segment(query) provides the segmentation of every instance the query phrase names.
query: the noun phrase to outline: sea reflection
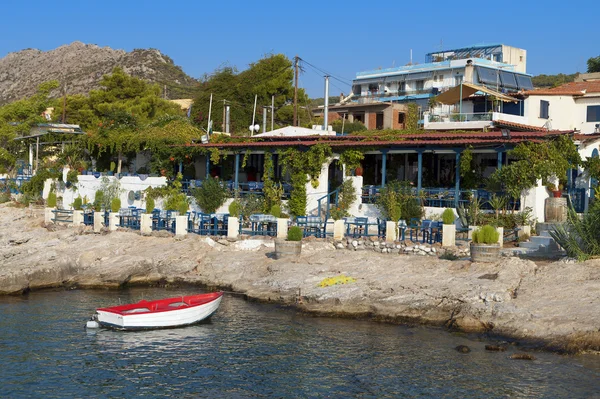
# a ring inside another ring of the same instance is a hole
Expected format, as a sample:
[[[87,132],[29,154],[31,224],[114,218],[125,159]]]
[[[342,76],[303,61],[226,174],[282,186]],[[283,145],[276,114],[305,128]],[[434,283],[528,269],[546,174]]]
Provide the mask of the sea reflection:
[[[227,398],[266,397],[304,398],[321,397],[395,398],[399,397],[474,398],[578,398],[593,397],[600,389],[600,356],[566,357],[548,353],[535,353],[536,361],[517,361],[509,359],[510,354],[521,349],[513,346],[505,353],[485,352],[484,347],[487,342],[428,328],[395,326],[369,322],[311,317],[277,306],[254,304],[229,295],[224,298],[219,309],[208,322],[184,328],[133,332],[105,330],[85,331],[83,325],[96,308],[127,302],[190,294],[190,290],[146,290],[113,291],[79,291],[35,293],[23,298],[0,298],[0,352],[3,363],[0,372],[3,396],[14,398],[27,397],[165,397],[190,398],[215,396]],[[454,348],[458,345],[467,345],[473,350],[468,354],[460,354]]]

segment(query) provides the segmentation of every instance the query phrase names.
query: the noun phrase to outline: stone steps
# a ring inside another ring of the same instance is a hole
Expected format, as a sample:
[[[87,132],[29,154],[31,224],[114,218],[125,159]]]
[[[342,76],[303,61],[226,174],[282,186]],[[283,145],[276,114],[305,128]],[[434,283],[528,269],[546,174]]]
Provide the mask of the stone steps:
[[[537,257],[552,258],[564,256],[564,251],[560,249],[560,248],[556,242],[551,236],[549,232],[554,228],[554,224],[550,223],[537,223],[537,230],[539,235],[535,236],[531,236],[529,241],[519,243],[519,247],[517,248],[506,250],[514,255],[532,257]]]

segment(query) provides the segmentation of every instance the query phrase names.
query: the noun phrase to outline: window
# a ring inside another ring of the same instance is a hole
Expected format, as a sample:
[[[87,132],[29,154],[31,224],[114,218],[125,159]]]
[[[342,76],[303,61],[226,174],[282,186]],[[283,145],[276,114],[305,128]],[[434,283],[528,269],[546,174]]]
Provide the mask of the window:
[[[400,112],[399,114],[398,112],[398,124],[404,124],[405,122],[405,114]]]
[[[587,122],[600,122],[600,105],[595,105],[593,106],[587,106]]]
[[[406,82],[399,82],[398,87],[398,92],[405,92],[406,90]]]
[[[423,90],[424,88],[424,80],[420,80],[416,81],[416,90]]]
[[[378,92],[379,86],[376,84],[369,84],[368,89],[369,92],[376,93]]]
[[[549,117],[549,101],[541,100],[540,101],[540,115],[539,117],[543,119],[548,119]]]

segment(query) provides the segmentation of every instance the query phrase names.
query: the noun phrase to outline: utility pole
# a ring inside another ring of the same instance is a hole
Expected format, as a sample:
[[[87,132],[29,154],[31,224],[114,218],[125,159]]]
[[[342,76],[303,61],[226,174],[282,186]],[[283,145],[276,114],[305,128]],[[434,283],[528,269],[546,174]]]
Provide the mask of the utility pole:
[[[264,106],[262,107],[263,111],[263,121],[262,132],[264,133],[266,132],[267,118],[267,111],[268,107]]]
[[[329,77],[327,74],[325,77],[325,88],[324,109],[324,122],[323,129],[324,131],[328,131],[328,122],[329,102]]]
[[[298,82],[298,65],[299,57],[296,55],[294,59],[295,63],[295,74],[294,101],[293,122],[293,126],[298,126],[298,113],[297,104]]]
[[[272,95],[271,113],[271,131],[275,130],[274,129],[274,95]]]
[[[226,101],[227,100],[223,99],[223,111],[222,128],[221,132],[225,132],[226,130],[225,125],[226,127]]]

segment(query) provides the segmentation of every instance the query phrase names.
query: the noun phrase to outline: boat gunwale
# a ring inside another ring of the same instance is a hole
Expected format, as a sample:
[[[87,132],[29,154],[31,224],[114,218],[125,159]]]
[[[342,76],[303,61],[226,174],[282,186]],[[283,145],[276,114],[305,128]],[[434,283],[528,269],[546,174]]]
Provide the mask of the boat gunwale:
[[[174,297],[148,301],[144,300],[131,304],[126,304],[109,307],[100,308],[96,309],[97,312],[101,311],[120,315],[124,317],[151,314],[180,311],[179,310],[191,309],[209,304],[219,299],[223,296],[223,292],[219,291],[219,292]],[[203,302],[193,303],[193,298],[202,297],[212,297],[212,299]],[[170,304],[181,302],[186,304],[186,306],[182,306],[167,308]],[[149,309],[148,311],[132,312],[130,310],[145,308]],[[153,305],[156,305],[154,310],[152,309]],[[187,299],[192,298],[191,302]],[[186,299],[189,303],[186,303]]]

